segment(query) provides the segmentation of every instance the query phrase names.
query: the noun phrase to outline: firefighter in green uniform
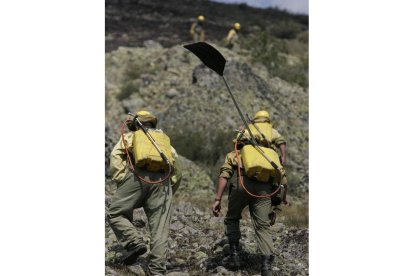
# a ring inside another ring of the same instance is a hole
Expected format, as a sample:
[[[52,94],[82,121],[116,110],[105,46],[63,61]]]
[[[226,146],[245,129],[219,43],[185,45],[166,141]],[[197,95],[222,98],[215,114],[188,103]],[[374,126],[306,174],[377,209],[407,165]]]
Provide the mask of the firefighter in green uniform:
[[[258,196],[249,195],[240,184],[239,179],[230,185],[229,190],[228,205],[228,209],[224,223],[229,244],[230,250],[230,260],[234,266],[239,266],[239,242],[241,235],[239,224],[243,209],[248,206],[252,220],[253,226],[256,236],[258,251],[262,256],[261,275],[269,276],[272,275],[272,263],[274,259],[274,247],[269,227],[275,223],[276,215],[276,206],[282,202],[287,204],[287,181],[285,176],[279,181],[286,187],[281,198],[278,193],[271,197],[259,197],[269,195],[276,189],[273,184],[274,178],[264,183],[254,178],[247,177],[243,168],[243,164],[240,164],[240,174],[245,188],[251,193]],[[213,215],[218,216],[221,208],[221,200],[228,181],[238,169],[238,159],[235,150],[226,155],[225,161],[220,170],[215,201],[212,206]],[[274,129],[270,127],[270,131],[263,131],[266,136],[271,133],[272,137],[268,137],[270,141],[267,142],[267,146],[273,148],[280,148],[282,162],[278,164],[284,163],[285,155],[286,140]],[[253,122],[265,122],[270,124],[269,114],[265,111],[260,111],[255,114]],[[266,144],[257,133],[252,133],[261,146]],[[238,156],[243,145],[241,143],[237,150]],[[263,129],[262,125],[258,126]]]
[[[227,48],[232,49],[236,46],[234,45],[238,45],[239,34],[241,27],[240,23],[236,22],[230,30],[227,35],[225,39],[225,44]]]
[[[203,25],[205,20],[205,18],[202,14],[197,17],[197,21],[193,22],[190,28],[190,35],[193,41],[196,42],[204,42],[205,40],[205,33]]]
[[[157,118],[148,111],[140,111],[136,115],[157,143],[157,136],[168,140],[168,148],[164,148],[171,163],[170,174],[166,179],[167,171],[157,171],[153,168],[136,166],[135,170],[128,169],[129,156],[137,164],[137,155],[146,154],[144,149],[155,149],[141,129],[132,123],[128,126],[132,131],[125,134],[115,146],[111,154],[110,169],[113,179],[117,184],[117,190],[112,199],[108,214],[109,223],[119,242],[128,252],[124,257],[123,262],[128,265],[135,263],[138,257],[146,253],[147,247],[143,239],[138,233],[132,223],[134,208],[143,207],[148,220],[151,237],[148,270],[153,275],[166,273],[166,265],[167,241],[170,225],[172,196],[179,186],[181,178],[181,172],[179,166],[177,153],[169,144],[169,138],[160,130],[156,130]],[[126,149],[134,154],[126,154]]]

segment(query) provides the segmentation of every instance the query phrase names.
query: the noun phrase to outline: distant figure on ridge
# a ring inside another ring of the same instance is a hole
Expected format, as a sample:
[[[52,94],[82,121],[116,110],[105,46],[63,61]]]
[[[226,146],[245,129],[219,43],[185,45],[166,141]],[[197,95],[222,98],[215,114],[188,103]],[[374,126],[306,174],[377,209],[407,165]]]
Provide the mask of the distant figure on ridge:
[[[204,42],[205,40],[205,32],[203,26],[204,20],[205,22],[205,18],[202,14],[197,17],[197,21],[192,23],[190,30],[190,34],[193,41],[196,42]]]
[[[241,26],[237,21],[233,26],[231,30],[228,32],[225,43],[227,48],[231,49],[235,48],[234,47],[237,43],[238,39],[238,35],[240,31],[241,27]]]

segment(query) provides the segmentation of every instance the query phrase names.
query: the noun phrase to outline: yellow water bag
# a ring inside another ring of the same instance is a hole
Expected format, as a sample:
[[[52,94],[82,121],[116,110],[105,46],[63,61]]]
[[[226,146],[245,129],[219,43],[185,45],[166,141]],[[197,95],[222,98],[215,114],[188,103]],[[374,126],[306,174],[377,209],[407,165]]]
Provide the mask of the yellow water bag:
[[[263,142],[263,137],[258,131],[256,128],[256,126],[265,137],[266,140],[270,143],[271,143],[272,137],[272,125],[268,122],[258,122],[253,125],[254,124],[249,124],[249,128],[254,136],[254,137],[259,139],[259,141]]]
[[[280,171],[274,168],[256,148],[251,145],[245,145],[241,150],[241,157],[244,169],[247,176],[251,178],[254,178],[261,182],[268,182],[272,176],[275,180],[280,183],[281,175]],[[264,152],[278,167],[282,168],[277,152],[272,149],[264,147],[260,147]]]
[[[134,133],[133,144],[133,150],[135,161],[135,165],[139,168],[143,168],[147,170],[152,172],[167,171],[168,167],[167,163],[163,160],[160,154],[152,143],[142,130],[139,130]],[[155,130],[149,129],[148,132],[154,139],[156,143],[161,150],[166,156],[171,165],[173,159],[171,151],[170,138],[164,133],[160,129]]]

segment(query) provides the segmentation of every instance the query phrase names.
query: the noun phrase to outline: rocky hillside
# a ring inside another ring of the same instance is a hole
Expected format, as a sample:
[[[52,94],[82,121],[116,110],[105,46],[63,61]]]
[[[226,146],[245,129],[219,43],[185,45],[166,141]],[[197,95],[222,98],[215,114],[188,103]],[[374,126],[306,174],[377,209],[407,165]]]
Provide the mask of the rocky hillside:
[[[219,76],[201,64],[199,60],[181,46],[165,48],[154,42],[146,42],[147,47],[128,48],[122,47],[115,51],[106,54],[106,120],[108,155],[110,149],[119,138],[119,126],[128,111],[135,111],[141,108],[148,108],[159,116],[160,126],[167,132],[178,152],[198,164],[206,166],[213,179],[217,174],[217,170],[227,152],[231,150],[231,139],[235,136],[234,129],[238,128],[242,123],[223,83]],[[271,77],[263,66],[251,66],[245,57],[221,47],[216,46],[228,60],[225,72],[225,76],[232,90],[238,99],[243,110],[251,116],[260,109],[268,110],[277,129],[287,138],[288,152],[287,168],[293,188],[305,194],[307,190],[308,153],[308,99],[306,90],[297,85],[293,85],[276,77]]]
[[[308,87],[308,16],[302,15],[293,15],[275,8],[263,9],[250,7],[245,4],[225,4],[204,0],[106,0],[105,19],[105,47],[107,52],[115,50],[120,46],[133,47],[143,47],[146,40],[153,40],[159,42],[165,47],[170,47],[190,41],[189,31],[190,25],[198,15],[203,14],[206,18],[204,25],[207,42],[222,45],[227,33],[235,22],[239,22],[242,27],[240,34],[240,40],[243,50],[247,51],[250,60],[265,65],[272,76],[277,76],[283,79],[300,84],[304,87]]]
[[[274,268],[275,275],[308,275],[308,219],[307,215],[308,189],[308,91],[306,87],[307,71],[307,44],[303,42],[307,36],[307,17],[295,16],[276,10],[260,10],[241,5],[225,5],[203,0],[174,0],[170,1],[152,0],[106,0],[106,104],[105,110],[106,206],[110,204],[111,198],[116,188],[109,178],[109,153],[120,137],[120,126],[128,111],[135,112],[140,109],[148,109],[159,117],[159,125],[170,137],[173,145],[179,154],[183,170],[182,184],[174,197],[168,264],[170,275],[256,275],[260,273],[258,257],[255,253],[255,243],[248,212],[243,213],[241,224],[245,265],[238,271],[231,271],[221,262],[228,249],[224,236],[223,217],[214,218],[209,210],[219,169],[226,153],[232,150],[231,140],[236,136],[234,130],[243,125],[222,80],[182,46],[188,39],[189,24],[194,16],[202,13],[207,17],[208,39],[227,59],[225,76],[243,111],[251,116],[260,109],[269,110],[274,126],[287,138],[287,171],[291,189],[291,206],[282,206],[276,225],[272,227],[277,256]],[[118,245],[111,229],[106,223],[106,275],[141,275],[138,268],[121,266],[118,261],[123,249]],[[231,51],[221,46],[221,40],[228,28],[236,19],[243,22],[245,39],[240,51]],[[141,209],[134,212],[134,225],[149,240],[146,217]],[[224,198],[222,216],[226,213],[227,198]]]
[[[265,30],[269,31],[271,35],[281,38],[293,39],[298,33],[308,30],[308,16],[300,15],[293,15],[277,9],[262,9],[250,7],[244,4],[225,4],[204,0],[171,0],[167,1],[159,0],[105,0],[105,15],[106,51],[110,52],[121,46],[127,46],[131,47],[142,46],[145,40],[154,40],[167,47],[173,46],[189,40],[189,28],[193,19],[202,13],[205,17],[206,40],[215,42],[223,39],[232,25],[237,21],[242,24],[243,33],[247,35]]]
[[[225,153],[231,150],[231,140],[235,135],[232,130],[240,126],[241,122],[221,80],[180,45],[166,49],[154,41],[147,41],[144,47],[129,48],[121,47],[117,50],[106,54],[106,156],[109,157],[110,150],[119,138],[119,127],[127,112],[145,108],[150,110],[159,116],[159,126],[165,130],[180,155],[180,160],[183,165],[183,182],[174,199],[175,210],[171,227],[170,254],[169,266],[171,271],[181,272],[173,275],[232,275],[237,272],[228,271],[221,262],[227,248],[224,237],[223,218],[213,218],[208,209],[213,198],[214,182]],[[251,114],[262,108],[269,110],[277,128],[288,140],[288,163],[287,167],[293,195],[293,207],[283,207],[278,223],[273,228],[275,246],[278,250],[275,270],[280,270],[278,275],[307,275],[308,267],[307,197],[308,185],[307,181],[308,161],[308,105],[307,90],[297,85],[293,85],[276,77],[270,77],[264,66],[252,66],[245,57],[221,47],[216,46],[228,60],[225,75],[231,88],[237,96],[244,111]],[[247,211],[242,221],[242,228],[246,267],[241,268],[238,275],[253,275],[259,273],[258,258],[253,252],[255,243]],[[134,268],[121,267],[117,262],[122,250],[117,243],[111,230],[106,226],[107,275],[140,275]],[[146,233],[145,215],[137,209],[135,216],[137,228]],[[107,186],[107,204],[115,189],[108,179]],[[225,199],[222,206],[226,206]]]

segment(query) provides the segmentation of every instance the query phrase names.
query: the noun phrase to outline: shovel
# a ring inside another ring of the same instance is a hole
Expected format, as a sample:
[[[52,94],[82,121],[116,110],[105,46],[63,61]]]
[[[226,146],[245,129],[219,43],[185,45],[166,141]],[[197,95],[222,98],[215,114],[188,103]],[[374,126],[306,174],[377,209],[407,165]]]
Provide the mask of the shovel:
[[[184,47],[190,51],[195,55],[208,67],[222,77],[222,78],[229,93],[242,121],[250,136],[254,147],[275,169],[281,171],[277,164],[269,158],[259,146],[254,138],[254,137],[240,108],[236,101],[234,96],[223,74],[226,62],[226,60],[220,52],[212,46],[207,43],[203,42],[198,42],[192,44],[184,45]]]

